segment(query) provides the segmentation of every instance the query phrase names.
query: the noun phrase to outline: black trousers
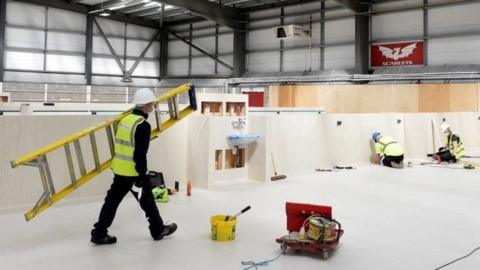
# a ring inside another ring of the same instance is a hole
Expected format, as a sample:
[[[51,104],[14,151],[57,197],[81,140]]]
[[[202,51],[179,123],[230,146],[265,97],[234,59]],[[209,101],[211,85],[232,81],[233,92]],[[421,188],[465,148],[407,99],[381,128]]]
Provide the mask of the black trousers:
[[[139,179],[136,177],[128,177],[117,175],[115,175],[111,186],[107,193],[105,200],[100,212],[98,222],[94,224],[94,228],[91,232],[92,237],[97,239],[105,237],[114,219],[118,207],[125,196],[130,190],[134,184]],[[152,237],[156,237],[163,231],[164,227],[163,221],[160,215],[151,190],[152,190],[151,185],[149,181],[143,181],[142,191],[142,195],[139,201],[141,207],[144,211],[149,224],[149,229]]]
[[[441,151],[440,151],[435,154],[441,160],[439,161],[452,162],[454,163],[458,161],[457,160],[455,156],[451,154],[449,150],[443,150]]]
[[[382,160],[383,165],[388,167],[392,167],[391,162],[401,163],[404,159],[404,155],[400,155],[402,156],[384,156]]]

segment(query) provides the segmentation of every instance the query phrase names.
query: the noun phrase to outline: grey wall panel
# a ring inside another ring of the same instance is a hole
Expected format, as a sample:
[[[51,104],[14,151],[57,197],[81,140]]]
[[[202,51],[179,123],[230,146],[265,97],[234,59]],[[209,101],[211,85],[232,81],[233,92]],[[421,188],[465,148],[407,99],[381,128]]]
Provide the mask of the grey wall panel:
[[[325,50],[325,69],[333,70],[334,69],[350,69],[355,67],[355,50],[354,46],[339,46],[335,47],[327,47]]]
[[[354,14],[355,13],[351,10],[346,8],[341,8],[343,9],[337,9],[329,11],[326,11],[326,18],[331,19],[343,19],[347,16],[350,16]],[[329,2],[328,0],[326,3]]]
[[[327,44],[332,43],[350,41],[354,41],[355,26],[353,17],[348,19],[331,21],[327,21],[325,24],[325,39]]]
[[[31,30],[11,28],[6,28],[6,34],[5,38],[6,46],[10,47],[33,48],[42,49],[44,48],[44,32],[42,31]]]
[[[46,69],[50,71],[73,72],[85,72],[85,57],[63,55],[47,54],[47,64]]]
[[[314,22],[316,23],[312,23],[312,36],[311,34],[312,41],[314,44],[317,43],[319,44],[320,42],[321,30],[321,26],[320,22]]]
[[[280,8],[276,8],[276,9],[265,10],[253,12],[252,11],[249,15],[251,20],[256,20],[254,19],[259,18],[273,16],[280,16]]]
[[[43,74],[37,73],[15,72],[5,72],[5,80],[11,81],[22,82],[32,82],[55,83],[64,83],[81,84],[85,84],[85,79],[84,75],[76,75],[54,74]],[[37,97],[42,101],[42,96]]]
[[[208,57],[197,57],[192,59],[192,75],[215,74],[214,73],[214,60]]]
[[[14,24],[27,26],[44,27],[45,25],[45,7],[40,6],[36,5],[32,5],[16,2],[11,2],[11,1],[7,3],[6,20],[8,24]]]
[[[127,55],[130,56],[140,56],[143,51],[147,46],[149,43],[148,41],[132,40],[127,40]],[[159,58],[160,48],[160,43],[158,42],[154,42],[150,47],[145,55],[145,57],[152,58]]]
[[[232,74],[232,70],[220,64],[218,64],[218,74],[226,75],[230,75]],[[233,66],[233,55],[234,54],[230,55],[221,56],[220,59],[228,63]]]
[[[429,65],[433,66],[448,65],[463,65],[480,64],[480,34],[475,36],[449,38],[433,39],[429,40],[429,48],[428,53]]]
[[[156,34],[157,30],[140,26],[129,24],[127,26],[127,38],[134,39],[147,39],[149,40]]]
[[[176,76],[187,75],[188,73],[188,59],[170,59],[168,62],[168,75],[171,76]]]
[[[301,25],[304,27],[304,30],[308,30],[309,26],[310,15],[301,15],[303,16],[299,16],[287,17],[285,18],[284,23],[286,25],[290,24]],[[318,13],[314,14],[312,14],[312,20],[318,19],[320,18],[320,14]]]
[[[415,11],[392,13],[373,16],[372,21],[372,36],[374,40],[396,39],[416,37],[423,37],[423,10],[415,10]]]
[[[99,36],[94,36],[93,39],[93,53],[104,54],[111,54],[111,53],[108,46],[103,37]],[[123,55],[124,51],[124,39],[116,38],[108,38],[109,41],[112,45],[115,51],[118,55]]]
[[[8,51],[5,51],[5,68],[10,69],[15,69],[38,70],[43,70],[43,60],[44,56],[43,54]]]
[[[95,58],[95,56],[92,60],[92,71],[93,73],[104,74],[114,74],[121,75],[122,73],[121,69],[113,58]]]
[[[266,30],[262,30],[250,31],[248,34],[247,49],[252,49],[273,48],[278,48],[280,47],[280,43],[274,36],[274,31],[271,29],[264,29]]]
[[[249,25],[249,28],[253,29],[261,27],[267,27],[280,26],[280,15],[278,15],[278,18],[276,18],[268,20],[260,20],[258,21],[252,20]]]
[[[233,51],[233,33],[231,34],[219,35],[218,48],[219,53],[232,53]]]
[[[187,44],[180,40],[176,40],[172,41],[169,41],[168,44],[168,53],[170,57],[180,56],[184,56],[188,55],[188,48],[189,46]]]
[[[48,34],[47,47],[50,50],[59,50],[68,51],[81,52],[85,52],[85,35],[72,34],[60,33],[52,32]]]
[[[133,73],[133,76],[158,76],[159,72],[159,61],[151,61],[143,60],[145,61],[141,61]],[[127,61],[127,68],[129,69],[134,63],[134,61]]]
[[[125,83],[121,81],[121,78],[115,77],[93,76],[92,78],[92,82],[93,84],[102,85],[110,85],[123,86],[127,86],[138,85],[146,87],[154,87],[159,84],[157,79],[150,79],[134,78],[132,83]]]
[[[205,37],[203,38],[195,38],[193,39],[193,43],[213,55],[215,51],[215,37]],[[193,48],[192,51],[192,55],[195,56],[204,55],[204,54]]]
[[[312,49],[311,51],[308,49],[301,49],[299,50],[290,50],[284,52],[284,61],[283,68],[285,72],[298,72],[309,71],[310,67],[313,70],[318,70],[320,60],[320,56],[319,49]]]
[[[80,31],[84,32],[86,23],[86,16],[82,14],[51,8],[49,8],[48,13],[48,28],[53,29],[60,29],[74,31]]]
[[[279,72],[280,62],[280,53],[275,51],[265,53],[249,53],[248,55],[247,62],[248,72],[253,73],[266,73]]]
[[[113,35],[122,36],[126,33],[124,33],[125,29],[125,23],[110,20],[97,17],[96,18],[96,19],[106,35]],[[95,35],[100,33],[96,25],[94,25],[94,31]]]
[[[284,8],[285,14],[294,14],[302,12],[307,12],[311,10],[321,9],[321,1],[315,1],[310,3],[292,6],[288,6]]]
[[[423,4],[423,0],[403,0],[401,1],[385,1],[384,3],[378,4],[378,3],[373,5],[373,9],[376,10],[387,10],[403,8],[407,6],[410,6],[419,5]],[[429,0],[430,3],[437,2],[439,1],[437,0]],[[443,2],[445,1],[441,0],[439,0]]]
[[[303,46],[309,46],[311,41],[310,38],[306,37],[304,38],[289,39],[284,41],[284,48],[289,48]],[[319,43],[318,41],[317,44]]]
[[[480,31],[480,3],[475,3],[473,4],[463,5],[440,8],[431,9],[429,12],[429,34],[441,34],[461,32]]]
[[[215,26],[215,22],[208,20],[204,21],[198,22],[192,24],[194,30],[196,28],[211,27]]]
[[[207,29],[200,30],[196,30],[195,28],[192,29],[192,33],[193,37],[197,36],[206,35],[214,35],[215,33],[215,29],[213,25],[211,28]],[[188,33],[185,33],[182,35],[187,36],[188,36]]]

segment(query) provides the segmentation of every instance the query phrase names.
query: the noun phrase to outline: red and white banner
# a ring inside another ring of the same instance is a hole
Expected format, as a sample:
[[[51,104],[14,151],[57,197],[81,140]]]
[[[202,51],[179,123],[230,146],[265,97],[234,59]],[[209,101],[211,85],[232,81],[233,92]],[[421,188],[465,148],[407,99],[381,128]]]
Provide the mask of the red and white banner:
[[[371,66],[374,67],[397,66],[420,65],[424,65],[424,45],[423,41],[412,41],[410,42],[391,43],[373,44],[371,46]]]

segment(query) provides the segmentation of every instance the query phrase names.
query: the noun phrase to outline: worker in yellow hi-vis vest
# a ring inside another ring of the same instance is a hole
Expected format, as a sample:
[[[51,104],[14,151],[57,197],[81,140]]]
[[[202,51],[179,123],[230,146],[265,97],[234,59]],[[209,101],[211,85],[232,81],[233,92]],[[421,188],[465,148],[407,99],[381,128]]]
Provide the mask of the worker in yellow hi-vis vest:
[[[404,161],[404,154],[402,146],[394,139],[391,137],[382,135],[378,132],[372,132],[372,139],[375,144],[375,154],[374,163],[382,165],[389,167],[398,168],[404,168],[403,159]]]
[[[136,106],[132,113],[124,117],[118,124],[115,136],[114,156],[112,162],[111,168],[114,174],[113,182],[107,194],[99,216],[98,222],[94,224],[94,228],[91,232],[91,242],[99,245],[116,243],[116,237],[108,234],[108,229],[111,225],[113,221],[118,207],[124,197],[134,186],[142,190],[138,199],[141,207],[145,213],[149,224],[150,234],[154,240],[161,240],[162,238],[171,234],[178,228],[174,222],[168,225],[164,224],[154,200],[151,184],[147,172],[147,154],[149,146],[151,130],[150,124],[146,121],[149,113],[153,111],[154,107],[155,96],[151,90],[146,88],[141,88],[135,93],[133,101]]]
[[[445,141],[445,145],[439,149],[439,152],[433,154],[433,158],[439,161],[452,162],[454,163],[464,156],[464,151],[465,151],[463,143],[459,135],[453,132],[451,126],[445,123],[441,127],[442,132],[446,135]]]

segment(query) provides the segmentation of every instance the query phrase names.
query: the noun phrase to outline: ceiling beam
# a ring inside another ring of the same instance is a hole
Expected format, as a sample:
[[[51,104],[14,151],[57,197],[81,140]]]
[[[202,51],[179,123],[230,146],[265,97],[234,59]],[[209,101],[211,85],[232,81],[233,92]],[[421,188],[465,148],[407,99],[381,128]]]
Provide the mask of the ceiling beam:
[[[239,9],[223,5],[213,2],[206,0],[161,0],[162,4],[163,3],[181,8],[191,11],[192,13],[196,15],[215,22],[222,25],[235,29],[242,23],[242,18],[240,15]],[[154,1],[160,2],[156,0]]]

